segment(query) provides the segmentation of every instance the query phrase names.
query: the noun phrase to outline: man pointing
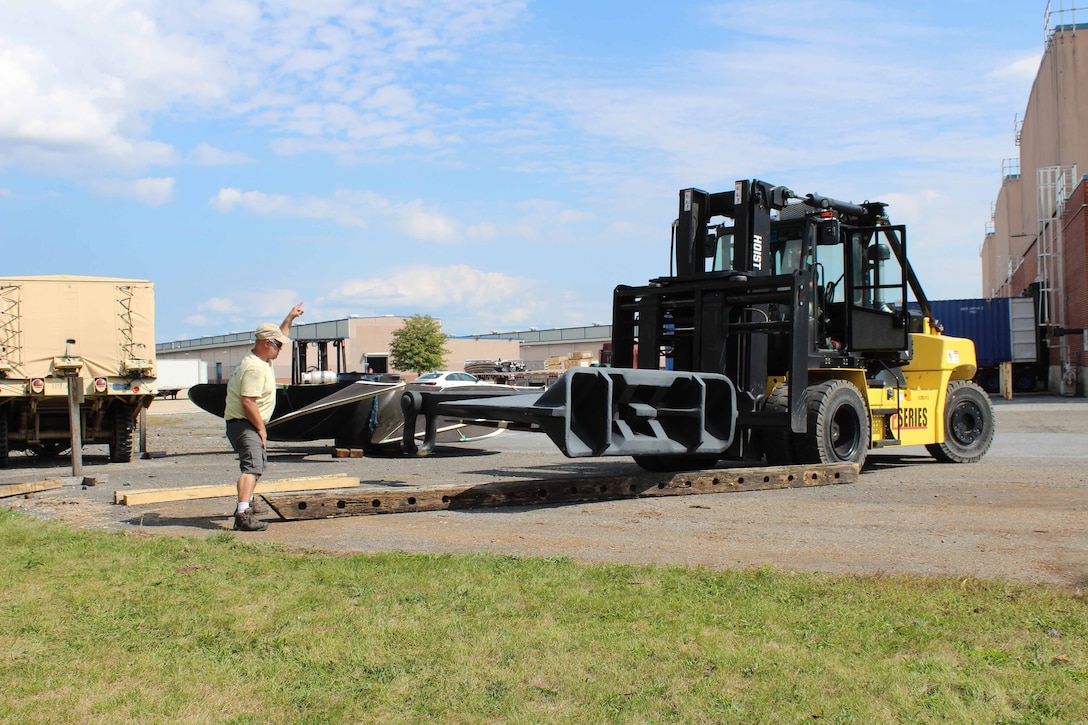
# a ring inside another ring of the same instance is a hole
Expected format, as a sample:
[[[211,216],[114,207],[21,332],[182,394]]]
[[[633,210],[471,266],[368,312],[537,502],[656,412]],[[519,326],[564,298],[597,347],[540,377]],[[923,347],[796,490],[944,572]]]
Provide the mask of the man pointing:
[[[263,323],[256,330],[254,347],[239,363],[233,372],[228,384],[224,417],[226,422],[226,434],[239,458],[240,474],[237,483],[238,502],[234,519],[234,529],[241,531],[261,531],[267,529],[267,523],[257,518],[251,506],[251,501],[259,478],[263,473],[267,464],[267,440],[266,425],[272,416],[276,403],[276,378],[272,364],[283,348],[291,343],[289,333],[292,322],[303,314],[301,301],[287,315],[278,327],[272,323]]]

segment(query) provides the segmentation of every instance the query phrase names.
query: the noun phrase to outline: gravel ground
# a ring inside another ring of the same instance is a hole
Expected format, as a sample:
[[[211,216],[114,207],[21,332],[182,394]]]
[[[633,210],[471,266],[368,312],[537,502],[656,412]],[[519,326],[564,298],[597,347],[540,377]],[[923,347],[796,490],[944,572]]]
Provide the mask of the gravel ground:
[[[584,562],[683,564],[720,569],[769,565],[786,569],[863,574],[908,573],[1003,579],[1080,588],[1088,587],[1088,399],[1024,396],[1011,401],[995,400],[998,431],[991,451],[978,465],[937,464],[922,447],[872,453],[858,483],[814,488],[463,511],[428,512],[306,521],[272,521],[267,532],[238,534],[248,539],[337,552],[411,551],[422,552],[490,551],[525,556],[566,556]],[[104,447],[87,447],[82,475],[98,479],[93,487],[69,477],[62,489],[0,500],[0,504],[81,527],[199,537],[231,528],[232,498],[130,506],[113,504],[115,490],[234,483],[238,466],[222,431],[222,421],[183,401],[156,401],[148,415],[148,450],[166,455],[124,464],[106,464]],[[339,473],[360,477],[364,485],[391,486],[467,483],[569,475],[626,474],[639,470],[627,459],[566,459],[540,434],[506,432],[484,441],[443,447],[428,458],[333,459],[328,441],[303,444],[272,444],[268,480]],[[7,469],[0,469],[0,483],[22,483],[72,475],[67,457],[48,461],[12,454]]]

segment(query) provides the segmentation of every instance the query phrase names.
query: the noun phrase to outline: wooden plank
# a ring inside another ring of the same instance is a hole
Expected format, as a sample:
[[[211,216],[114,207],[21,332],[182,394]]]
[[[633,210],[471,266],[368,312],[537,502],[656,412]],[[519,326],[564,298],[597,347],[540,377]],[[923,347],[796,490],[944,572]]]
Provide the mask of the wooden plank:
[[[213,485],[120,491],[115,491],[115,503],[129,505],[233,496],[237,493],[236,484]],[[261,495],[274,492],[307,491],[314,490],[348,488],[360,486],[359,477],[349,477],[342,473],[330,475],[266,481],[262,480],[258,483],[256,493]]]
[[[819,464],[807,466],[786,466],[722,469],[678,473],[645,473],[626,476],[611,476],[520,480],[481,484],[414,486],[395,488],[366,487],[350,491],[331,493],[265,495],[265,500],[283,519],[296,520],[393,513],[585,502],[603,500],[795,488],[856,482],[859,474],[858,466],[851,464]]]
[[[63,483],[61,479],[49,479],[30,483],[16,484],[6,484],[0,485],[0,498],[38,492],[60,488]]]

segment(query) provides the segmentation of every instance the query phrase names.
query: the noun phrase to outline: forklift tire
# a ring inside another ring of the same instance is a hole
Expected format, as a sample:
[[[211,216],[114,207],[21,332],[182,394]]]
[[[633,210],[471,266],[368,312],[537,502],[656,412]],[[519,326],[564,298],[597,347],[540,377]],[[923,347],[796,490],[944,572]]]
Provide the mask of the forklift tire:
[[[870,421],[867,407],[860,391],[850,382],[843,380],[831,380],[809,387],[805,392],[805,405],[808,412],[808,429],[806,433],[794,435],[798,463],[855,463],[863,466],[867,454],[870,437]]]
[[[636,464],[644,470],[650,472],[678,472],[708,469],[714,468],[719,459],[719,455],[711,454],[702,455],[642,455],[633,457]]]
[[[783,429],[762,429],[758,434],[766,460],[768,465],[791,465],[797,462],[794,444],[794,436],[788,427]],[[764,407],[764,411],[789,414],[789,406],[788,402],[789,388],[788,383],[781,383],[775,387],[771,394],[767,397]]]
[[[927,450],[938,461],[949,463],[971,463],[979,461],[991,446],[995,428],[993,407],[989,397],[976,383],[964,380],[949,382],[944,414],[945,442],[925,445]]]
[[[113,427],[109,444],[109,461],[116,463],[127,463],[132,461],[133,449],[134,421],[131,409],[121,406],[116,406],[113,411],[112,422]]]

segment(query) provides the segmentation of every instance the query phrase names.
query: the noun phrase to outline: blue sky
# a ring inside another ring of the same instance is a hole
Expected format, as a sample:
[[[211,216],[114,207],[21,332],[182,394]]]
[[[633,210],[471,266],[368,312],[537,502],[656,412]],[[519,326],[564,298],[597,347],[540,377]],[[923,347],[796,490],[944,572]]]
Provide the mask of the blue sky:
[[[848,200],[887,201],[893,222],[906,224],[915,268],[930,298],[981,297],[979,247],[999,188],[1002,158],[1015,157],[1014,118],[1023,113],[1043,49],[1044,0],[709,2],[470,0],[209,0],[7,0],[0,4],[0,238],[3,275],[72,274],[142,278],[156,283],[158,341],[242,331],[281,317],[298,299],[306,302],[304,322],[358,316],[432,314],[453,335],[610,322],[611,289],[668,273],[670,231],[680,188],[725,191],[735,179],[752,178]]]

